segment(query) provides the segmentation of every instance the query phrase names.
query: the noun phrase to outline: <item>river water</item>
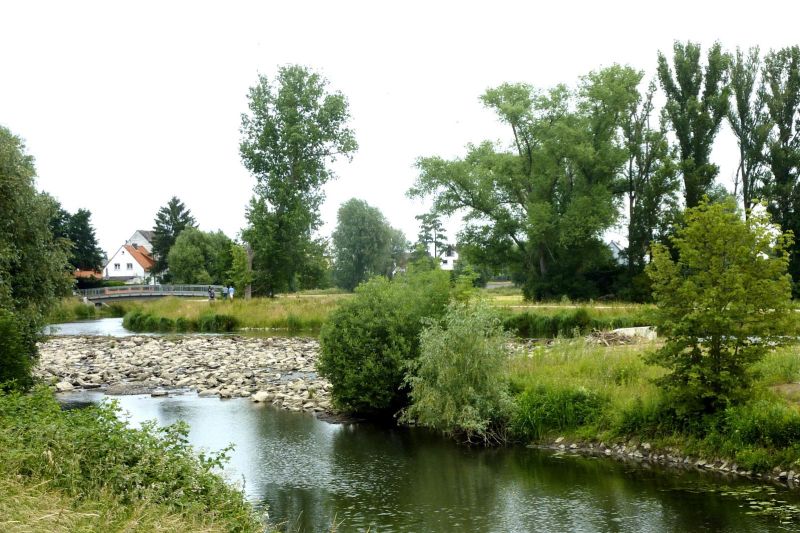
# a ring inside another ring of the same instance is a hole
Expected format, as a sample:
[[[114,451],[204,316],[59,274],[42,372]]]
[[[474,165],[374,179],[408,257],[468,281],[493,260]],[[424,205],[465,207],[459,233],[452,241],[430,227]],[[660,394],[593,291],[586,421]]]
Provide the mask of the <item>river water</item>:
[[[791,505],[800,504],[796,491],[707,474],[620,463],[610,459],[581,457],[522,447],[488,450],[463,447],[424,430],[359,424],[331,424],[305,414],[293,413],[239,399],[198,398],[194,393],[163,398],[124,396],[115,398],[133,426],[154,418],[160,426],[183,420],[190,425],[190,441],[195,447],[215,452],[232,443],[235,447],[224,473],[233,482],[243,483],[247,498],[259,505],[267,505],[272,522],[286,523],[290,531],[446,532],[450,531],[477,532],[577,531],[582,532],[737,532],[798,531],[798,524],[781,517],[750,515],[758,501],[779,500]],[[62,402],[77,405],[104,400],[103,394],[88,391],[61,395]]]

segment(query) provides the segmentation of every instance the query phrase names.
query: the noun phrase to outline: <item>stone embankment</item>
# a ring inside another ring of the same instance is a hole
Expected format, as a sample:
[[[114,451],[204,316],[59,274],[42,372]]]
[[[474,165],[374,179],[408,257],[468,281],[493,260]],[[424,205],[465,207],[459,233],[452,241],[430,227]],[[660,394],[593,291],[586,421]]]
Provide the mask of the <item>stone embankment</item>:
[[[549,444],[537,445],[530,445],[532,447],[557,450],[561,452],[585,455],[604,456],[623,461],[628,461],[640,464],[657,464],[675,468],[712,472],[726,476],[732,475],[775,482],[793,488],[800,488],[800,473],[793,470],[787,471],[776,468],[771,472],[757,473],[745,469],[732,462],[721,459],[710,459],[685,455],[677,448],[669,448],[665,450],[658,450],[652,447],[650,443],[640,442],[635,439],[619,443],[567,442],[564,437],[560,437]]]
[[[40,359],[35,372],[47,383],[53,383],[56,391],[65,392],[81,389],[99,389],[111,395],[148,393],[158,397],[179,391],[195,390],[202,396],[226,398],[249,397],[254,401],[269,403],[290,410],[331,414],[330,383],[316,374],[316,364],[319,348],[317,340],[296,338],[255,338],[208,336],[186,336],[174,338],[154,337],[53,337],[40,345]]]

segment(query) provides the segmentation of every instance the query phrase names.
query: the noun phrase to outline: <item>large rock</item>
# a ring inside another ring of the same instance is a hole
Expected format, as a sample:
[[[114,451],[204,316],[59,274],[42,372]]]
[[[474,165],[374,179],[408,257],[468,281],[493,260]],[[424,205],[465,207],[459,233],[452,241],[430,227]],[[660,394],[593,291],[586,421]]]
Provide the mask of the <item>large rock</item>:
[[[251,400],[258,403],[271,401],[275,395],[269,392],[265,391],[259,391],[251,396]]]
[[[61,381],[63,382],[59,382],[55,385],[57,392],[69,392],[74,390],[74,386],[70,383],[66,381]]]

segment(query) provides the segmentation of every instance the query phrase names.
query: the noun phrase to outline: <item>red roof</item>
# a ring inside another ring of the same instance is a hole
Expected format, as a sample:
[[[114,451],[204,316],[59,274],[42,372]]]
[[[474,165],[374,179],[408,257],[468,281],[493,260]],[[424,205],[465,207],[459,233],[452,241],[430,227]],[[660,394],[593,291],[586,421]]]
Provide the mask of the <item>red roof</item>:
[[[150,271],[154,265],[155,261],[145,248],[125,244],[124,247],[128,252],[139,264],[146,271]]]
[[[84,278],[88,279],[90,278],[103,279],[103,273],[98,271],[76,269],[73,274],[74,278]]]

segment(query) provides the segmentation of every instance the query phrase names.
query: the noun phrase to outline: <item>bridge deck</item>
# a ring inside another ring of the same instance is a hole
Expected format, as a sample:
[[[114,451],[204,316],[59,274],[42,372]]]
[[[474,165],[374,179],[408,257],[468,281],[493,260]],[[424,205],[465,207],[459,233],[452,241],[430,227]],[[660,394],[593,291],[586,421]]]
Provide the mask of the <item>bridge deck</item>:
[[[224,287],[217,285],[127,285],[125,286],[96,288],[83,290],[79,291],[80,295],[85,297],[91,301],[103,301],[124,298],[142,298],[172,296],[189,297],[208,297],[209,286],[214,291],[215,297],[220,296]]]

